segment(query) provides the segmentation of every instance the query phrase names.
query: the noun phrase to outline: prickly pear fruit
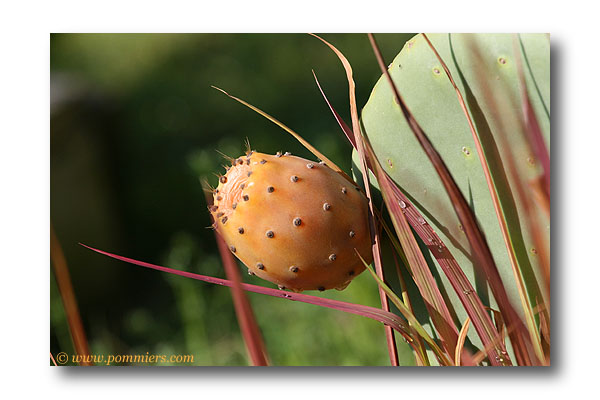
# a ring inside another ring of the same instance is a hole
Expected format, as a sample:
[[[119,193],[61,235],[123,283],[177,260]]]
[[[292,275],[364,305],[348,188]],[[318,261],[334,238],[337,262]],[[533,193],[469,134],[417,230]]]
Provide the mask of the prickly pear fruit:
[[[355,184],[323,163],[318,163],[287,154],[269,155],[250,151],[245,156],[235,159],[225,175],[220,177],[220,182],[214,193],[214,202],[210,209],[215,221],[215,226],[235,256],[249,268],[249,273],[293,291],[337,289],[344,289],[352,279],[365,269],[355,250],[369,263],[372,259],[367,211],[368,207],[367,199]]]

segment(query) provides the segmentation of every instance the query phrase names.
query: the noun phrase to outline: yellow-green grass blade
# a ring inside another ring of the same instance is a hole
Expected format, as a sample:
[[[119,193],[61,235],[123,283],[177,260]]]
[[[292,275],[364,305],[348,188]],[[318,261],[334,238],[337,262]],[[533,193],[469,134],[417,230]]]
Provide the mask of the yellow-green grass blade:
[[[396,306],[411,325],[411,326],[418,334],[430,347],[442,365],[449,366],[454,365],[453,361],[446,354],[438,345],[433,338],[432,338],[418,321],[414,315],[410,310],[385,282],[380,279],[379,277],[362,258],[357,251],[357,254],[363,262],[366,268],[377,283],[386,293],[390,299]]]

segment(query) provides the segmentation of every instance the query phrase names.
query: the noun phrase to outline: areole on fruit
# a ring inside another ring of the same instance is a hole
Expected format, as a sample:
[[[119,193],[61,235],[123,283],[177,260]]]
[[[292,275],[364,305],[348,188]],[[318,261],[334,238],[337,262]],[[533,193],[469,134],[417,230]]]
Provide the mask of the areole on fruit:
[[[349,180],[323,163],[318,163],[294,156],[289,153],[270,155],[252,151],[234,160],[224,176],[220,177],[218,186],[213,195],[214,203],[209,209],[214,218],[214,225],[235,256],[243,262],[252,274],[276,284],[280,288],[296,291],[311,290],[344,289],[352,279],[364,270],[364,265],[357,255],[356,250],[368,262],[372,261],[367,199],[356,185],[353,191],[346,190],[353,185]]]

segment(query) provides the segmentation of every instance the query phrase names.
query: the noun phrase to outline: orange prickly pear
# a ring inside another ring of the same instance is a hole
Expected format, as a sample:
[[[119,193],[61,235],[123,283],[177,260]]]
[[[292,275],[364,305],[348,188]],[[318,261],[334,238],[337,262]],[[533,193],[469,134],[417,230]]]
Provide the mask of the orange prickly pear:
[[[368,262],[372,261],[367,199],[355,184],[323,163],[313,162],[287,153],[271,155],[248,151],[246,156],[235,159],[225,175],[220,177],[220,182],[214,193],[214,204],[210,209],[215,221],[215,226],[233,253],[249,268],[249,272],[278,285],[280,289],[289,289],[295,291],[311,290],[344,289],[352,279],[365,269],[355,250]]]

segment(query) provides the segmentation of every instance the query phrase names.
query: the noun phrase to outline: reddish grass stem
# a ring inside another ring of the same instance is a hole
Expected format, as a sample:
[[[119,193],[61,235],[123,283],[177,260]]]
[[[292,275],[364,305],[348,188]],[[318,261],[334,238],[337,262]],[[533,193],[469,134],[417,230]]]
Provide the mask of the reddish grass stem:
[[[295,293],[244,283],[240,283],[241,288],[246,291],[286,299],[292,301],[298,301],[346,312],[370,318],[391,327],[401,334],[409,343],[413,343],[414,340],[410,332],[410,328],[406,322],[395,314],[373,307],[299,293]],[[228,287],[232,287],[234,283],[229,280],[182,271],[145,262],[117,255],[79,243],[82,246],[100,254],[128,263],[205,282]]]
[[[64,308],[67,318],[69,329],[75,350],[81,360],[79,364],[83,366],[89,366],[93,365],[88,356],[90,355],[89,346],[83,326],[68,269],[66,259],[59,241],[51,223],[50,228],[50,251],[51,261]]]
[[[215,236],[220,254],[227,277],[232,283],[231,289],[234,307],[239,324],[249,356],[254,366],[269,366],[268,357],[262,336],[254,315],[252,308],[246,295],[241,286],[241,279],[238,266],[226,243],[224,241],[217,230],[215,230]],[[212,205],[212,200],[210,195],[206,194],[207,205]]]

